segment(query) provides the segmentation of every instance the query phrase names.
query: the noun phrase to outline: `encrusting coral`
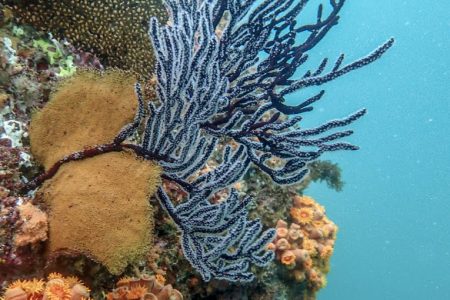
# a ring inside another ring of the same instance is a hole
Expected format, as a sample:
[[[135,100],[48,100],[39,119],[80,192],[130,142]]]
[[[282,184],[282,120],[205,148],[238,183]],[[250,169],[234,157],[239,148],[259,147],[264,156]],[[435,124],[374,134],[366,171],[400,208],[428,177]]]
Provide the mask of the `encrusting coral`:
[[[278,220],[276,228],[276,237],[273,243],[268,245],[269,248],[276,251],[277,260],[289,270],[290,276],[298,282],[306,282],[308,290],[313,293],[326,285],[326,275],[329,269],[329,261],[333,253],[337,230],[337,226],[330,220],[326,217],[324,208],[310,197],[297,195],[293,197],[293,206],[291,209],[291,216],[293,223],[289,224],[282,220]]]
[[[16,17],[20,22],[32,25],[40,30],[51,32],[55,36],[68,39],[74,45],[88,51],[93,50],[107,65],[135,71],[146,76],[153,72],[153,56],[152,47],[147,34],[149,17],[155,16],[163,23],[167,18],[167,13],[161,0],[131,0],[127,1],[117,0],[105,1],[101,0],[89,1],[85,0],[53,1],[44,0],[22,1],[7,0],[2,2],[10,4]]]
[[[24,197],[13,197],[15,196],[4,197],[0,196],[0,287],[8,275],[15,274],[22,272],[30,272],[32,268],[42,262],[42,258],[38,255],[43,248],[41,242],[47,240],[48,235],[47,214],[37,206],[31,203],[32,198]]]
[[[47,214],[34,205],[29,202],[23,204],[18,207],[20,218],[22,222],[14,238],[14,243],[16,247],[19,247],[38,242],[47,240],[47,235],[48,225]]]
[[[96,145],[112,141],[122,127],[133,119],[137,107],[133,85],[135,79],[129,74],[116,70],[110,70],[102,73],[93,71],[82,71],[62,82],[55,92],[51,95],[50,100],[44,108],[33,115],[30,126],[30,134],[31,150],[35,158],[47,169],[64,156],[80,150],[89,145]]]
[[[66,277],[58,273],[50,273],[46,281],[41,279],[23,280],[16,280],[8,286],[3,296],[3,300],[39,300],[43,299],[50,300],[85,300],[89,299],[90,290],[77,278],[72,276]]]
[[[119,280],[116,285],[117,287],[106,295],[107,300],[171,300],[183,300],[183,297],[181,293],[170,285],[164,285],[164,282],[156,276],[141,275],[140,278],[136,278],[126,277]]]
[[[145,256],[152,239],[153,226],[152,209],[147,198],[154,193],[159,180],[159,168],[150,162],[139,159],[133,154],[125,152],[118,153],[112,152],[79,161],[71,162],[63,165],[53,178],[45,183],[39,191],[49,208],[49,250],[56,253],[60,250],[69,250],[81,253],[105,265],[112,274],[120,274],[128,263],[134,262],[138,259]]]

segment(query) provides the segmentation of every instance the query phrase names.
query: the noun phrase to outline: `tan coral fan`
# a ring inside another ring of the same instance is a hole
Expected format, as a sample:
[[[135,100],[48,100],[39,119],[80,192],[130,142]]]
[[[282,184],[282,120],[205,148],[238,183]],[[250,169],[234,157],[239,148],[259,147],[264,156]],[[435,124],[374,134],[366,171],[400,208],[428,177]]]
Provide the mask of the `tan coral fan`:
[[[146,255],[148,247],[152,240],[153,225],[152,220],[152,210],[147,198],[154,193],[160,180],[160,167],[151,162],[139,159],[133,154],[125,152],[117,153],[113,152],[78,161],[64,164],[53,178],[45,183],[39,192],[49,207],[49,251],[54,252],[61,250],[70,250],[82,253],[105,265],[111,273],[117,274],[122,272],[126,265]]]
[[[102,74],[91,71],[83,71],[64,81],[52,95],[49,103],[40,111],[33,116],[30,126],[30,134],[31,150],[36,159],[48,169],[57,161],[68,155],[81,150],[85,147],[111,142],[123,126],[132,121],[137,107],[137,102],[134,90],[135,79],[128,74],[115,70],[111,70]]]

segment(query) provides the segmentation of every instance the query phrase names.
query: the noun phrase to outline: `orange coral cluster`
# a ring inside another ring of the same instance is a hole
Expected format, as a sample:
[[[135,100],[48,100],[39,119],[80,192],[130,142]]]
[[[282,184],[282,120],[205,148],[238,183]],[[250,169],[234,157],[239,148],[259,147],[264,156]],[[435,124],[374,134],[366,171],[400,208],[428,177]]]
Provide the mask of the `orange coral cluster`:
[[[51,273],[47,278],[46,282],[40,279],[24,280],[18,280],[10,284],[3,295],[4,300],[39,300],[43,299],[50,300],[88,300],[90,291],[78,278],[72,276],[68,277],[65,277],[58,273]]]
[[[290,270],[290,274],[298,282],[302,282],[306,281],[309,290],[314,291],[318,290],[326,285],[326,280],[325,276],[329,269],[329,260],[333,253],[337,230],[337,226],[326,217],[324,207],[315,202],[311,197],[295,195],[293,199],[293,206],[290,211],[291,217],[293,222],[288,227],[288,223],[282,220],[278,221],[276,226],[277,234],[273,243],[269,244],[269,248],[276,251],[277,259]]]
[[[48,222],[47,214],[34,205],[29,202],[21,205],[18,208],[20,216],[22,222],[15,236],[14,241],[15,246],[19,247],[47,240]]]
[[[164,285],[165,279],[163,276],[159,275],[153,276],[141,275],[141,278],[135,278],[127,277],[120,279],[117,283],[117,287],[106,295],[106,300],[138,300],[142,299],[151,300],[183,300],[183,297],[181,293],[170,285]]]

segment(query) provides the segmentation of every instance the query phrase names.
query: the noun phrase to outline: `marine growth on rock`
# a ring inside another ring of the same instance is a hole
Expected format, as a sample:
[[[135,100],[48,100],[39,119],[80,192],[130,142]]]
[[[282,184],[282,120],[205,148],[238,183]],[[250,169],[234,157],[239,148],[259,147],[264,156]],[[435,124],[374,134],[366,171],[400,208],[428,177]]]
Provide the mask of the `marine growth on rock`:
[[[107,1],[101,0],[72,0],[66,1],[32,0],[2,0],[1,2],[11,6],[15,16],[19,22],[32,25],[36,28],[52,34],[60,38],[65,38],[74,45],[86,51],[92,51],[100,57],[106,65],[134,71],[142,75],[152,74],[154,64],[152,47],[146,33],[150,17],[155,16],[163,23],[167,18],[167,13],[161,0],[111,0]]]
[[[166,0],[169,22],[160,22],[155,16],[150,19],[149,34],[155,54],[156,98],[145,103],[139,83],[135,85],[139,108],[132,122],[122,128],[112,141],[75,152],[62,158],[27,187],[33,188],[55,175],[63,164],[109,152],[134,151],[139,157],[157,162],[162,171],[161,178],[180,187],[185,196],[181,203],[173,202],[162,185],[157,188],[156,195],[160,203],[179,229],[181,245],[186,258],[206,282],[213,278],[231,281],[251,281],[254,277],[249,265],[267,266],[276,255],[266,247],[276,236],[275,228],[265,230],[258,219],[248,220],[248,208],[252,197],[241,198],[233,186],[252,165],[268,175],[277,184],[284,185],[296,183],[303,179],[308,172],[308,164],[325,152],[358,149],[355,145],[340,141],[354,132],[341,129],[363,116],[366,111],[362,109],[342,119],[332,120],[313,128],[297,127],[304,114],[312,110],[312,104],[324,97],[324,91],[313,94],[307,88],[322,85],[347,73],[367,65],[380,58],[394,44],[391,38],[367,56],[344,65],[344,55],[339,56],[330,67],[324,58],[317,68],[305,68],[309,51],[316,46],[339,19],[338,15],[345,1],[330,1],[326,10],[323,4],[318,6],[316,18],[309,23],[300,24],[298,16],[307,8],[308,1],[268,0],[258,5],[256,0],[226,0],[220,1]],[[219,151],[220,163],[211,168],[205,168],[220,141],[229,143]],[[285,103],[285,96],[294,92],[304,95],[305,100],[292,106]],[[300,208],[291,215],[300,223],[311,221],[308,210]],[[221,190],[225,196],[218,201],[210,201]],[[124,141],[137,136],[137,143],[131,144]],[[274,165],[269,162],[274,158],[280,161]]]

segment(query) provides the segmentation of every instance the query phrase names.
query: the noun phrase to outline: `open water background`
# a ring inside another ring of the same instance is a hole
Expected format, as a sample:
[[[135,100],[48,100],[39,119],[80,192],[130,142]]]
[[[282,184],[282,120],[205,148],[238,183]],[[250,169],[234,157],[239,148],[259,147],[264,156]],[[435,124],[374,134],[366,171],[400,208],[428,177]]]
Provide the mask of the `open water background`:
[[[338,163],[342,167],[345,186],[340,194],[327,188],[325,184],[314,184],[306,192],[327,207],[327,215],[340,226],[327,287],[319,293],[319,300],[424,300],[450,300],[450,4],[449,0],[420,1],[416,0],[348,0],[341,14],[340,24],[332,30],[311,54],[319,60],[323,55],[335,59],[342,51],[347,54],[346,62],[364,55],[393,35],[396,39],[395,45],[377,62],[326,85],[327,94],[316,106],[313,112],[305,115],[304,126],[314,126],[326,120],[344,116],[364,106],[370,113],[350,127],[356,132],[349,140],[362,148],[357,152],[333,152],[323,157]]]

